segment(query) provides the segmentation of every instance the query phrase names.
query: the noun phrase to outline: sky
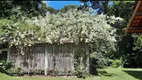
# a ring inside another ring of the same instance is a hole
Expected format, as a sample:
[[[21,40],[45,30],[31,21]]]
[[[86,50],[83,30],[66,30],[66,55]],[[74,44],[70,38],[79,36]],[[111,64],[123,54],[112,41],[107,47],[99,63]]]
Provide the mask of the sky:
[[[47,4],[46,5],[51,7],[57,10],[62,8],[67,5],[72,5],[70,4],[75,5],[79,6],[81,3],[80,1],[43,1]],[[110,6],[112,3],[113,2],[109,2]]]
[[[51,7],[57,10],[58,9],[60,9],[67,5],[71,5],[71,4],[79,6],[81,4],[80,1],[46,1],[46,5]]]

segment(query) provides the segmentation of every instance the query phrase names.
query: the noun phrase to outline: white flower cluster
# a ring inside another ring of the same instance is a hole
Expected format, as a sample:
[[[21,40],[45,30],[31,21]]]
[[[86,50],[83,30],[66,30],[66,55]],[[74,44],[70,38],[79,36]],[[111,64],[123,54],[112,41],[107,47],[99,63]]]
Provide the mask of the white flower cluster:
[[[91,15],[87,13],[83,13],[82,11],[72,10],[71,10],[66,13],[51,14],[45,17],[34,18],[34,20],[28,20],[27,22],[33,23],[38,26],[40,26],[42,35],[45,37],[41,39],[49,43],[58,42],[62,43],[62,41],[69,40],[67,41],[78,43],[83,41],[87,43],[100,41],[100,40],[108,42],[114,42],[115,40],[113,35],[115,31],[108,23],[107,25],[106,16],[104,15]],[[114,22],[117,18],[116,19],[113,15],[112,17],[112,22]]]

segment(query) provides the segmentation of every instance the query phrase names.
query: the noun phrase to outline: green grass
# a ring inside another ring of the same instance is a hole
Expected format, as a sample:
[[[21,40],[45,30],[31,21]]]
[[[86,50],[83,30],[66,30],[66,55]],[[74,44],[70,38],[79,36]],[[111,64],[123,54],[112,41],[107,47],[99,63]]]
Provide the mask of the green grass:
[[[100,78],[97,80],[142,80],[142,69],[136,69],[122,68],[110,68],[106,69],[98,69],[99,74],[98,78]]]
[[[81,79],[83,78],[68,77],[12,77],[2,73],[0,73],[0,80],[142,80],[142,69],[133,69],[129,68],[131,69],[127,68],[109,68],[105,69],[98,69],[99,76],[96,76],[91,78]]]
[[[73,77],[44,77],[46,76],[38,77],[40,76],[36,77],[12,77],[2,73],[0,73],[0,80],[93,80],[93,78],[85,78],[87,79]]]

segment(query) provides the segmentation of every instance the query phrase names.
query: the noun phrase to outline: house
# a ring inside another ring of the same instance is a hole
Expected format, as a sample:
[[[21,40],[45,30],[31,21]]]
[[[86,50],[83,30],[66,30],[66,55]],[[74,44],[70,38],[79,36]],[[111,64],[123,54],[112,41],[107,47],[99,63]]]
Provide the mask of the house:
[[[55,43],[51,44],[47,43],[37,43],[31,46],[28,46],[23,48],[24,55],[21,54],[21,50],[16,48],[14,46],[9,49],[8,54],[8,60],[12,62],[15,66],[16,67],[21,67],[23,71],[29,73],[27,72],[34,71],[44,71],[44,74],[47,75],[48,75],[48,72],[51,71],[56,70],[59,74],[60,75],[67,75],[65,74],[69,73],[71,74],[75,72],[74,63],[74,58],[75,52],[78,48],[78,51],[82,51],[82,53],[86,53],[89,54],[89,46],[87,45],[77,45],[73,43],[67,43],[59,44]],[[88,55],[86,62],[86,69],[85,67],[86,72],[89,72],[89,57]]]
[[[128,24],[126,30],[126,32],[130,32],[131,34],[131,32],[134,33],[132,32],[141,33],[142,31],[142,1],[138,1],[137,4],[137,5],[134,11]]]

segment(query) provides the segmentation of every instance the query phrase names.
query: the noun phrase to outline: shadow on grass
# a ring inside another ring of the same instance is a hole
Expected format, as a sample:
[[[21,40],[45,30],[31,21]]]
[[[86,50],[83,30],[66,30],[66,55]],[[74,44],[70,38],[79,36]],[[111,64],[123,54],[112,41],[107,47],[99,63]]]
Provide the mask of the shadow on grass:
[[[101,76],[101,75],[105,76],[109,76],[110,77],[115,76],[115,74],[106,72],[107,71],[98,71],[99,75]]]
[[[137,79],[142,80],[142,71],[138,71],[130,70],[123,70],[123,71]]]

